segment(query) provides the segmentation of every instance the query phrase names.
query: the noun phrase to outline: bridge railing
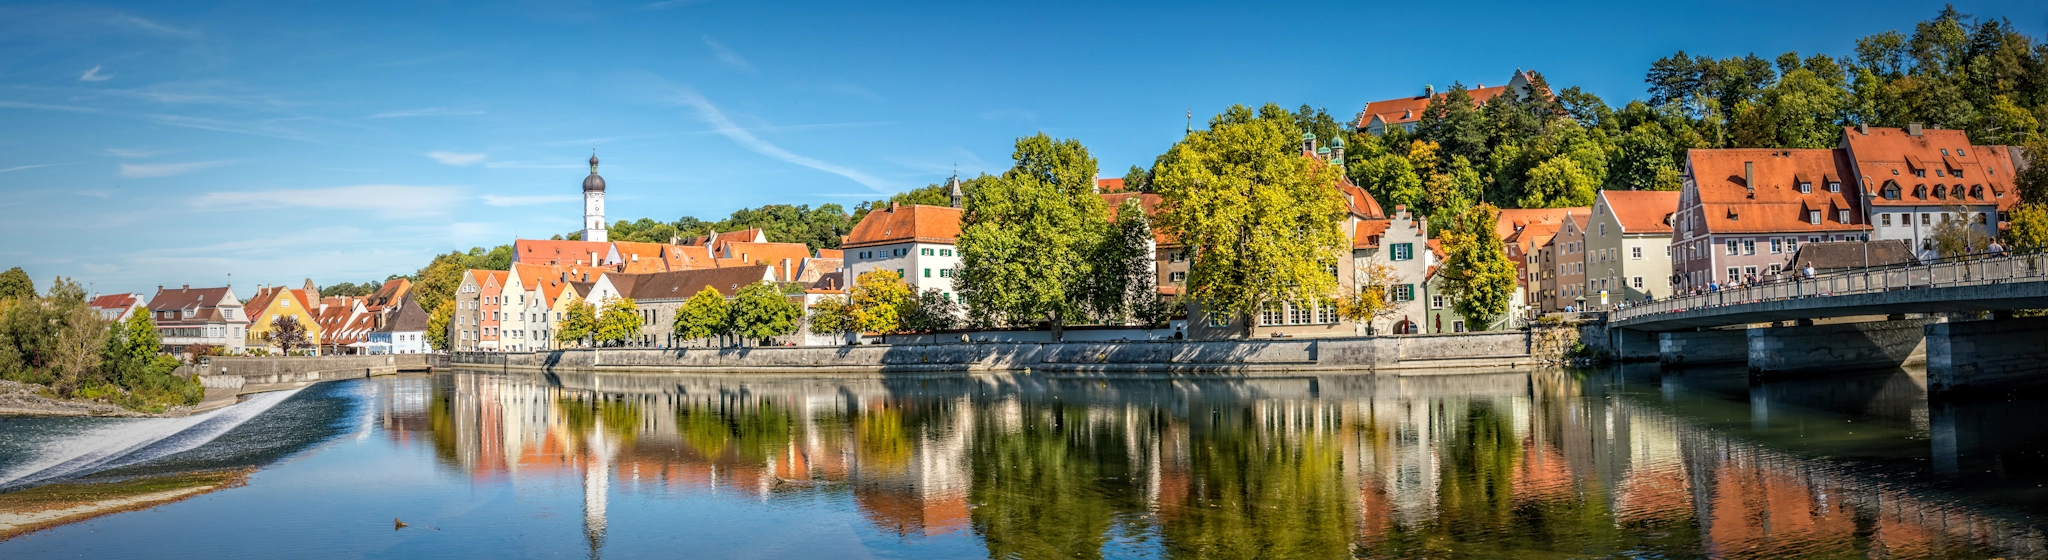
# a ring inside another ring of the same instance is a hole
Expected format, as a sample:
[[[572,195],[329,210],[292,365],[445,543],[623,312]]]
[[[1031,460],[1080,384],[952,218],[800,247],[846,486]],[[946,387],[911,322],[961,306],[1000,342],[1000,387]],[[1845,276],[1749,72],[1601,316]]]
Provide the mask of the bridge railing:
[[[1663,313],[1683,312],[1734,305],[1804,298],[1944,287],[1959,287],[2021,281],[2048,281],[2048,254],[2031,253],[1944,260],[1927,263],[1867,268],[1821,275],[1811,279],[1797,279],[1733,288],[1633,305],[1612,312],[1610,320],[1621,321]]]

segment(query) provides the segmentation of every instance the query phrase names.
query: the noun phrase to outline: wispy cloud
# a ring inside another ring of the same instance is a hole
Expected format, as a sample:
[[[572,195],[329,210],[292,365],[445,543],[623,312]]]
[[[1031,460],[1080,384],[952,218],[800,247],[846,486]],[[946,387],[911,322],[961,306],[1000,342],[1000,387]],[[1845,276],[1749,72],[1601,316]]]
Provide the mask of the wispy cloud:
[[[96,65],[87,71],[78,78],[78,81],[87,82],[97,82],[104,81],[111,78],[111,75],[103,75],[99,73],[102,68],[100,65]]]
[[[10,172],[37,168],[68,165],[72,165],[76,163],[75,161],[70,163],[37,164],[31,165],[26,165],[0,169],[0,173]]]
[[[447,165],[458,166],[468,166],[483,162],[488,157],[484,153],[461,153],[441,151],[427,152],[425,155]]]
[[[388,218],[412,217],[443,214],[459,200],[458,188],[442,186],[420,186],[389,184],[374,184],[325,188],[258,191],[228,191],[208,192],[194,199],[192,204],[199,207],[218,210],[271,209],[282,207],[366,211]]]
[[[188,39],[197,39],[203,36],[197,31],[176,28],[168,26],[130,14],[119,13],[114,15],[112,19],[116,23],[130,26],[162,35]]]
[[[109,148],[104,151],[109,154],[117,157],[132,158],[146,158],[161,155],[169,152],[162,151],[130,150],[126,149]]]
[[[501,207],[526,206],[544,204],[573,202],[580,199],[577,195],[557,195],[506,196],[500,195],[484,195],[480,197],[487,205]]]
[[[233,160],[217,160],[211,161],[157,164],[120,164],[120,176],[130,178],[153,178],[175,176],[197,171],[232,164]]]
[[[485,164],[484,167],[495,169],[574,169],[583,167],[584,165],[569,163],[547,163],[528,161],[493,161]]]
[[[700,37],[706,45],[710,47],[721,61],[727,64],[750,74],[759,74],[753,64],[736,52],[713,39],[709,35],[705,35]]]
[[[640,9],[651,10],[658,10],[687,5],[702,3],[709,0],[664,0],[642,5]]]
[[[373,119],[419,117],[436,116],[465,116],[486,114],[484,110],[464,109],[455,109],[440,107],[392,111],[377,113],[367,117]]]
[[[719,133],[743,147],[760,154],[786,162],[842,176],[880,192],[885,192],[888,183],[863,172],[796,154],[761,139],[733,123],[720,109],[692,89],[679,87],[676,96],[678,102],[695,108],[701,117]]]

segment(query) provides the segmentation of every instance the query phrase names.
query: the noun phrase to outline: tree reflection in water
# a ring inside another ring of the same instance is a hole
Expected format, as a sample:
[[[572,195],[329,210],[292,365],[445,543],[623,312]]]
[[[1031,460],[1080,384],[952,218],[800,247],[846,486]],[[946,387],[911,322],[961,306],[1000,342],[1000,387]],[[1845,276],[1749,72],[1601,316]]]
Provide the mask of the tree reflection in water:
[[[604,546],[606,493],[724,493],[795,507],[845,500],[877,531],[905,544],[940,538],[975,538],[993,558],[1164,556],[1177,558],[1786,556],[1968,556],[2040,554],[2042,535],[2008,511],[1981,508],[1809,456],[1750,442],[1695,405],[1671,406],[1668,387],[1631,387],[1608,375],[1552,372],[1410,378],[1361,376],[1259,380],[1095,381],[1013,376],[937,379],[835,381],[722,377],[514,375],[459,372],[435,378],[423,421],[385,419],[395,437],[428,440],[443,465],[476,478],[518,478],[522,471],[582,473],[592,555]]]

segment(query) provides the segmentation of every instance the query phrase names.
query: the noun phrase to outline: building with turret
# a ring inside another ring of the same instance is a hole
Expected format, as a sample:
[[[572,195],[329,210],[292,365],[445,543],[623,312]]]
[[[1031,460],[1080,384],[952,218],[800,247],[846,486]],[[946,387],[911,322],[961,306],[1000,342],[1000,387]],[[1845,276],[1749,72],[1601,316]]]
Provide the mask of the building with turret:
[[[583,180],[584,210],[584,227],[580,240],[588,242],[606,242],[608,233],[604,216],[604,201],[606,182],[598,173],[599,160],[594,153],[589,160],[590,174]]]

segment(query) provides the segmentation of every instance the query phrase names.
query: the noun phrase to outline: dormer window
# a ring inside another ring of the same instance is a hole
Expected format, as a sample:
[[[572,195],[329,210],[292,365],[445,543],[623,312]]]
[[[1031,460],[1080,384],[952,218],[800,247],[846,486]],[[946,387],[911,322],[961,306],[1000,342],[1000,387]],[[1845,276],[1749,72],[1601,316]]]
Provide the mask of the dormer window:
[[[1893,200],[1897,200],[1901,198],[1901,188],[1895,183],[1888,181],[1882,191],[1882,196],[1887,199]]]
[[[1925,185],[1916,185],[1915,189],[1913,193],[1916,198],[1922,199],[1926,199],[1926,189]]]
[[[1828,184],[1828,191],[1832,193],[1837,193],[1841,192],[1840,183],[1835,181],[1830,181]]]
[[[1926,170],[1922,169],[1914,169],[1915,176],[1921,178],[1926,178]]]
[[[1798,182],[1798,188],[1799,192],[1803,194],[1807,194],[1811,193],[1811,182]]]
[[[1944,185],[1936,185],[1933,190],[1933,194],[1938,199],[1947,199],[1947,191]]]
[[[1809,210],[1808,215],[1809,223],[1813,225],[1820,225],[1822,220],[1820,210]]]
[[[1951,187],[1950,192],[1951,197],[1955,199],[1960,200],[1964,198],[1964,187],[1959,184]]]
[[[1964,174],[1963,170],[1958,169],[1956,170],[1952,170],[1951,173],[1955,178],[1964,178]]]
[[[1838,210],[1838,222],[1841,223],[1846,224],[1850,222],[1849,210],[1843,209],[1845,210]]]

